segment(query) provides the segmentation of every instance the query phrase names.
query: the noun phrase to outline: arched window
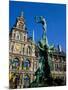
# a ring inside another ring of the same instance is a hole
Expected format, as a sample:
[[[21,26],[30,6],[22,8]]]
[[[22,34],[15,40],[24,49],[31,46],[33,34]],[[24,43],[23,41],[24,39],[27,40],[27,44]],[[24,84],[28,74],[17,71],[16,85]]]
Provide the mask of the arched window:
[[[23,68],[24,69],[28,70],[30,66],[30,61],[27,59],[25,59],[22,64]]]
[[[30,46],[28,46],[27,51],[27,55],[28,55],[32,54],[32,50]]]
[[[20,59],[17,58],[13,59],[12,66],[13,69],[17,69],[18,68],[20,63],[19,64],[19,60]]]
[[[23,46],[23,54],[24,56],[24,51],[25,51]]]
[[[16,40],[20,40],[20,34],[17,30],[16,33]]]

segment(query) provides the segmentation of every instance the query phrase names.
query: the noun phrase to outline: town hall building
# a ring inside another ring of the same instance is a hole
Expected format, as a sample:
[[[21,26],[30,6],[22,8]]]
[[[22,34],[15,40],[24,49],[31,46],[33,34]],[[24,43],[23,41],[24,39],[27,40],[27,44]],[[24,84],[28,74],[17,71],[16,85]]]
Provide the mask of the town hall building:
[[[25,24],[25,20],[22,14],[20,17],[17,17],[16,23],[15,25],[10,32],[9,41],[9,70],[10,80],[9,85],[10,83],[10,88],[13,87],[15,87],[15,78],[16,80],[16,88],[21,88],[29,86],[29,82],[30,84],[34,79],[34,72],[37,70],[38,64],[37,58],[35,54],[35,48],[36,46],[34,42],[34,32],[33,35],[33,41],[29,36],[28,38],[28,34],[27,29]]]

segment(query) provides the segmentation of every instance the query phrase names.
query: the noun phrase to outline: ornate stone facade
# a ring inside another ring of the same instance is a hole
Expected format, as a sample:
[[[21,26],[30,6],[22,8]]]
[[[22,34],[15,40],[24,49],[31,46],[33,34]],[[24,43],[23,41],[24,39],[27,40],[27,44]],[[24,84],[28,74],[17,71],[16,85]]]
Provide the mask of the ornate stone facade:
[[[64,85],[66,84],[66,55],[64,51],[60,50],[61,49],[57,47],[57,49],[56,47],[54,51],[49,53],[49,61],[51,72],[51,74],[54,79],[59,78],[63,80],[64,80],[63,86]],[[59,46],[59,45],[58,44],[58,46]]]
[[[9,41],[9,77],[10,81],[9,79],[10,88],[20,88],[27,87],[29,86],[29,82],[30,84],[34,79],[34,73],[36,70],[38,66],[37,64],[38,64],[36,55],[35,54],[35,44],[32,40],[28,38],[28,34],[27,29],[25,23],[24,17],[21,15],[21,16],[17,18],[16,24],[12,29],[10,32]]]

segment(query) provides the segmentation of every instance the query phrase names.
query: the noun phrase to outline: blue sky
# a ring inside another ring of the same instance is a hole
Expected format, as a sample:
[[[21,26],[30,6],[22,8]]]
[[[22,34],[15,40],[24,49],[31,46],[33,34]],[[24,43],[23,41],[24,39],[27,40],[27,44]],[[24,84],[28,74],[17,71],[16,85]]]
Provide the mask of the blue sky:
[[[61,45],[64,51],[66,51],[66,5],[64,4],[53,4],[41,3],[37,3],[27,2],[29,3],[25,2],[15,1],[10,1],[9,10],[9,25],[10,29],[12,28],[15,23],[17,17],[20,16],[20,15],[22,11],[24,12],[24,16],[26,23],[26,24],[28,31],[28,35],[31,36],[32,36],[32,32],[34,28],[35,36],[35,41],[37,42],[41,39],[42,35],[43,32],[42,27],[41,25],[36,23],[34,17],[37,16],[44,16],[46,20],[47,24],[47,33],[48,43],[51,44],[55,44],[56,47],[59,43]]]

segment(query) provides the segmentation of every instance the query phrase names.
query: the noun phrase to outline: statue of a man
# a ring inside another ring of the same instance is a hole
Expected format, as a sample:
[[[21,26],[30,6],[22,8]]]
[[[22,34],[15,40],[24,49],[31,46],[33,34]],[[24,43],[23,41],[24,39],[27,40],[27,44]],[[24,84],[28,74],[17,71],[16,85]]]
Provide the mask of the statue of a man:
[[[37,17],[36,15],[35,19],[37,23],[41,23],[44,31],[46,31],[46,21],[44,17],[43,16]]]

